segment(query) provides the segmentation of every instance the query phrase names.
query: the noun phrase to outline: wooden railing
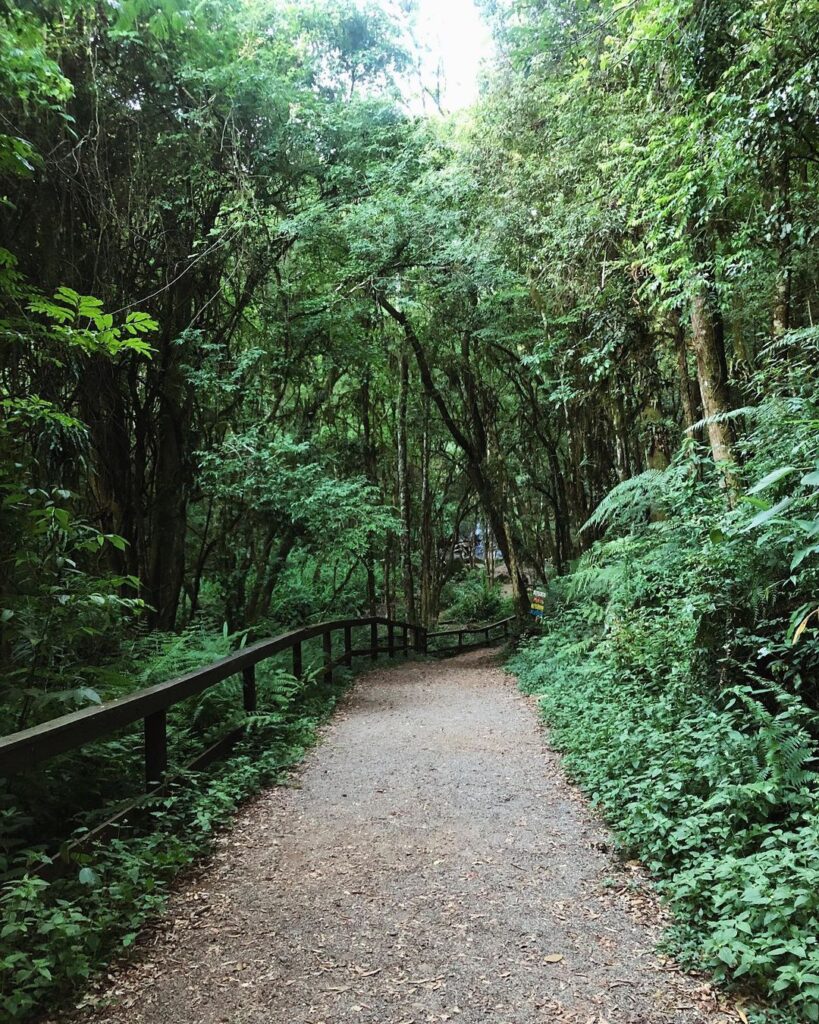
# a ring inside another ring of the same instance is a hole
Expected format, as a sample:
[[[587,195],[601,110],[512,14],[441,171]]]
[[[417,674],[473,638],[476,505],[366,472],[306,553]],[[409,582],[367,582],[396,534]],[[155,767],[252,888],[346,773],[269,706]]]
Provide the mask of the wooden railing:
[[[353,657],[377,658],[379,652],[392,656],[410,651],[409,634],[413,633],[415,650],[423,654],[426,646],[423,628],[385,618],[374,618],[340,620],[308,626],[276,638],[257,642],[209,665],[168,682],[159,684],[97,706],[86,708],[0,739],[0,778],[18,773],[64,752],[78,748],[142,720],[144,724],[145,780],[149,790],[162,781],[167,771],[167,712],[173,706],[204,691],[233,676],[241,675],[244,710],[251,714],[257,710],[255,668],[260,662],[288,650],[292,651],[292,672],[297,679],[303,676],[302,644],[320,636],[323,640],[323,680],[332,683],[334,668],[340,665],[351,666]],[[368,628],[370,644],[364,650],[352,648],[353,629]],[[214,760],[227,742],[227,736],[195,762]],[[334,658],[333,637],[337,633],[343,633],[343,653]],[[379,627],[386,627],[386,636],[380,636]]]
[[[334,669],[341,665],[352,667],[353,658],[376,659],[381,653],[393,657],[413,650],[421,655],[453,653],[483,644],[464,645],[464,635],[483,634],[487,643],[500,628],[507,636],[511,619],[492,624],[429,633],[425,628],[383,617],[330,621],[306,627],[272,639],[260,641],[208,665],[168,682],[155,685],[98,706],[86,708],[0,738],[0,778],[17,774],[56,756],[104,738],[142,720],[144,740],[145,787],[147,795],[164,792],[168,775],[168,710],[234,676],[241,676],[243,709],[249,716],[257,711],[256,666],[270,657],[291,651],[292,673],[298,680],[304,676],[303,643],[322,637],[321,680],[332,685]],[[115,815],[61,849],[60,855],[40,866],[35,873],[51,879],[65,872],[78,851],[114,834],[144,805],[144,795],[122,807]],[[245,732],[245,724],[233,728],[192,761],[178,768],[182,774],[197,771],[228,753]],[[429,650],[429,640],[458,635],[457,646]],[[353,648],[353,631],[368,630],[368,646]],[[341,633],[343,646],[335,653],[333,635]]]
[[[351,666],[354,657],[376,658],[381,652],[392,656],[410,651],[409,635],[413,635],[412,649],[421,654],[452,653],[483,645],[507,636],[514,619],[508,618],[491,624],[459,627],[447,630],[429,632],[424,628],[382,617],[331,621],[309,626],[275,638],[258,642],[174,680],[156,685],[108,702],[74,712],[22,731],[0,738],[0,777],[15,774],[64,752],[78,748],[141,720],[144,724],[145,770],[146,784],[150,787],[161,781],[167,770],[167,712],[169,708],[208,689],[233,676],[241,675],[243,682],[243,705],[248,714],[257,711],[255,669],[259,663],[289,649],[292,653],[292,672],[297,679],[303,676],[302,644],[319,636],[323,639],[323,677],[325,682],[332,683],[334,668],[340,665]],[[352,649],[353,629],[369,628],[369,646],[363,649]],[[343,633],[343,653],[334,658],[333,637],[334,633]],[[442,647],[433,642],[447,637],[457,637],[457,644]],[[464,637],[482,634],[482,641],[465,645]],[[379,627],[385,627],[386,635],[380,636]]]
[[[484,646],[501,639],[509,638],[511,626],[515,621],[514,616],[489,624],[464,626],[440,631],[426,632],[425,649],[431,654],[452,654]],[[450,637],[457,637],[457,643],[442,647],[433,642],[437,640]],[[463,638],[475,635],[483,635],[483,639],[466,644]]]

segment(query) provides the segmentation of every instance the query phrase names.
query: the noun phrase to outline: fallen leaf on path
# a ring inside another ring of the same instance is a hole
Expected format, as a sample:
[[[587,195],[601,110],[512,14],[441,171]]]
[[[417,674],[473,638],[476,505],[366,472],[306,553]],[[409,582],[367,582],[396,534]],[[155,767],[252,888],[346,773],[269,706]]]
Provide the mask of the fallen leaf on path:
[[[562,954],[555,953],[544,956],[544,964],[553,964],[561,962],[564,960],[564,956]]]

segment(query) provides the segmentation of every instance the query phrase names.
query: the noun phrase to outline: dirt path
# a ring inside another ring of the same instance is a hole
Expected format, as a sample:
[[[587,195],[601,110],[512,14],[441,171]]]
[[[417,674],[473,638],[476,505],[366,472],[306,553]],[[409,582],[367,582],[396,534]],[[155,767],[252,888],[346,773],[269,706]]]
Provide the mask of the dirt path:
[[[577,1022],[581,1024],[690,1024],[739,1020],[733,1011],[719,1010],[709,985],[682,976],[654,951],[658,914],[634,867],[618,865],[608,852],[609,837],[562,776],[557,757],[546,748],[532,705],[485,653],[440,663],[406,664],[364,676],[292,788],[270,791],[248,807],[205,876],[174,898],[167,924],[140,962],[113,976],[109,1009],[97,1008],[90,1019],[135,1024],[333,1024],[346,1021],[385,1024]]]

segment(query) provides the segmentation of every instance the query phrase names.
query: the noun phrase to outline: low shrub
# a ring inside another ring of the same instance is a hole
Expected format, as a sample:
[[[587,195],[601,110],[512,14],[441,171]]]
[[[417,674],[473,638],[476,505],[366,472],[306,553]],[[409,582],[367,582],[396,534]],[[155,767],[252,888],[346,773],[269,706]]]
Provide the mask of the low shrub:
[[[442,598],[446,606],[440,617],[441,623],[473,624],[501,618],[507,614],[512,614],[512,601],[505,597],[500,583],[491,581],[483,567],[465,570],[445,586]]]

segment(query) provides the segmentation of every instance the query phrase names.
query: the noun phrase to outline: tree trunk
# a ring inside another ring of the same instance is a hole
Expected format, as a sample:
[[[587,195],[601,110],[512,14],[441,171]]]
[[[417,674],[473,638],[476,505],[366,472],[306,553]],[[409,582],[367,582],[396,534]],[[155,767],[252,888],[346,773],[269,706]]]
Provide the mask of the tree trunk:
[[[777,214],[775,227],[777,232],[776,243],[778,263],[772,318],[772,333],[775,338],[781,337],[790,329],[791,321],[792,277],[790,237],[792,224],[789,161],[784,155],[777,163],[775,174],[776,202]]]
[[[583,464],[583,449],[582,440],[583,426],[579,421],[579,416],[567,414],[567,423],[569,439],[569,455],[570,459],[569,474],[569,482],[571,490],[571,502],[575,516],[575,522],[582,524],[589,516],[589,506],[584,483]]]
[[[632,476],[630,463],[628,434],[622,400],[618,395],[613,399],[611,408],[614,431],[615,453],[615,464],[618,482],[622,483]],[[593,496],[593,504],[597,505],[596,496]]]
[[[429,427],[429,398],[425,395],[423,401],[423,421],[421,479],[421,503],[420,554],[421,566],[420,589],[420,610],[421,624],[429,628],[434,622],[438,610],[434,605],[436,565],[434,561],[435,553],[433,527],[432,498],[430,482],[430,461],[431,447]]]
[[[155,629],[174,630],[178,605],[184,579],[187,520],[187,489],[185,481],[184,449],[187,418],[182,408],[183,381],[178,366],[173,364],[166,368],[157,433],[157,447],[154,471],[155,485],[150,524],[151,531],[146,580],[147,599],[152,608],[151,623]]]
[[[397,458],[399,505],[401,521],[401,530],[399,538],[402,580],[406,620],[412,624],[417,622],[413,573],[411,543],[411,507],[408,476],[407,427],[407,414],[409,379],[409,359],[403,351],[400,358],[397,418]]]
[[[383,565],[384,607],[386,616],[390,618],[395,618],[395,595],[393,579],[393,544],[388,540],[385,550]]]
[[[467,474],[474,486],[488,519],[509,573],[518,614],[524,616],[528,614],[530,605],[527,589],[519,557],[520,546],[502,510],[502,505],[480,462],[472,460],[467,462]]]
[[[722,418],[732,410],[728,388],[724,347],[717,325],[713,293],[704,283],[692,300],[691,316],[692,342],[697,361],[697,370],[704,417],[709,420],[707,428],[713,459],[718,466],[727,467],[722,471],[728,491],[735,491],[736,481],[729,467],[733,461],[734,436],[730,420]]]
[[[688,367],[688,350],[686,342],[685,332],[679,312],[675,312],[673,318],[674,341],[677,364],[680,398],[683,415],[683,419],[686,429],[691,428],[697,420],[695,413],[695,403],[693,391],[693,384],[689,376]]]
[[[371,424],[370,396],[369,377],[365,377],[361,385],[360,399],[361,405],[361,419],[363,435],[363,460],[365,472],[368,482],[378,488],[377,458],[372,437]],[[365,556],[367,601],[370,615],[374,617],[378,614],[378,607],[375,565],[375,553],[371,548]]]

